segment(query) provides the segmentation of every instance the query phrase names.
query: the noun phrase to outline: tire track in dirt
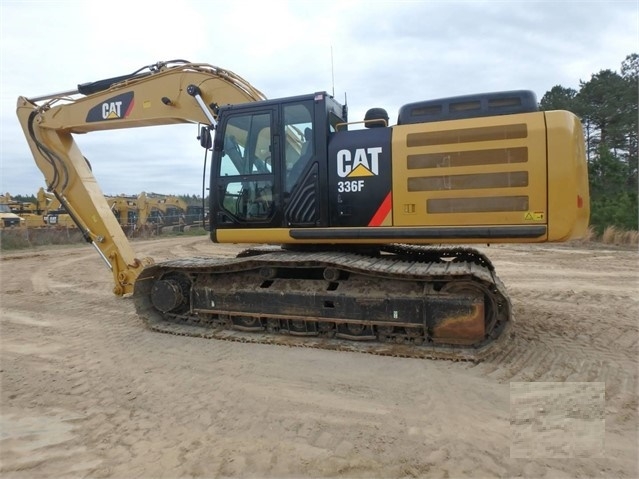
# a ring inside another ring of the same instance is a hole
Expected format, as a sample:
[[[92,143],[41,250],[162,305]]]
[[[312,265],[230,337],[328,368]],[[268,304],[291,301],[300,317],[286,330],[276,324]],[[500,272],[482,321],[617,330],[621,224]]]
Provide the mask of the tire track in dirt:
[[[629,475],[620,464],[633,461],[636,438],[628,442],[624,435],[637,429],[637,378],[639,297],[637,293],[639,275],[636,252],[626,251],[617,252],[576,250],[565,252],[562,248],[516,247],[495,249],[492,256],[498,273],[507,286],[513,303],[515,322],[503,349],[472,369],[501,383],[541,383],[546,382],[605,383],[605,455],[599,460],[591,458],[592,463],[599,463],[608,477],[631,477],[636,474],[636,460]],[[524,467],[521,462],[511,462],[508,476],[527,475],[542,475],[557,471],[569,476],[592,475],[578,468],[565,468],[560,460],[546,460],[543,467],[534,462]]]
[[[51,352],[54,336],[49,334],[45,337],[37,327],[28,335],[33,342],[26,352],[24,344],[16,356],[12,356],[11,348],[4,348],[10,359],[24,361],[25,355],[34,360],[35,367],[40,368],[40,382],[48,385],[46,393],[49,397],[64,396],[74,401],[76,407],[87,412],[75,421],[82,426],[85,435],[48,445],[47,461],[54,461],[72,446],[83,444],[96,444],[102,465],[97,469],[101,474],[117,470],[123,459],[134,457],[132,449],[143,437],[154,433],[158,417],[166,417],[165,404],[160,399],[163,395],[184,396],[183,391],[197,391],[193,384],[183,381],[183,371],[168,368],[159,372],[156,368],[140,371],[140,366],[145,364],[146,354],[156,354],[159,345],[166,360],[188,370],[191,359],[188,351],[193,339],[164,336],[148,331],[134,313],[131,302],[84,287],[78,287],[73,297],[73,304],[69,306],[69,297],[58,288],[48,288],[47,310],[52,322],[57,315],[64,314],[65,329],[58,341],[70,344],[68,352],[57,362],[55,355],[44,356],[41,341],[45,338]],[[150,455],[158,461],[157,474],[161,474],[165,467],[178,460],[170,454],[187,432],[176,423],[168,420],[169,427],[162,428],[165,436],[172,438],[161,448],[167,454],[151,453],[136,446],[136,450],[145,465]],[[3,461],[3,470],[8,472],[21,467],[29,477],[42,463],[26,463],[18,448],[9,444],[6,450],[12,454]],[[67,256],[38,268],[35,277],[62,270],[72,264],[74,268],[87,257],[71,258]],[[12,399],[32,402],[35,408],[39,406],[38,397],[20,389],[17,385],[21,378],[14,378],[10,372],[5,378],[17,393]],[[207,361],[213,364],[227,355],[229,350],[238,347],[218,344],[206,350]],[[150,411],[133,415],[126,410],[139,401],[148,402]],[[193,406],[184,408],[181,414],[188,417],[203,406],[202,401],[193,402]],[[148,374],[158,375],[165,380],[153,385],[153,393],[149,395]],[[225,404],[223,395],[216,400],[232,410],[233,404]],[[27,308],[21,315],[25,318],[34,313]],[[104,442],[115,446],[108,449],[100,447]],[[40,351],[36,358],[31,358],[31,351]],[[49,361],[48,367],[42,367],[40,360]],[[112,370],[113,364],[120,364],[122,369]],[[84,281],[78,281],[76,286],[87,286]],[[152,404],[157,403],[161,406],[155,412]],[[211,387],[215,381],[209,380],[206,386]],[[128,474],[129,469],[122,469],[121,474]],[[157,448],[157,444],[149,444],[150,449]],[[132,418],[136,427],[130,427]],[[60,371],[62,361],[65,369]]]
[[[618,252],[578,250],[569,250],[553,247],[520,247],[509,249],[498,249],[495,258],[498,273],[506,283],[514,306],[515,326],[514,331],[518,347],[528,349],[535,345],[542,351],[549,349],[575,359],[590,359],[594,357],[624,367],[635,361],[637,340],[639,329],[636,319],[639,315],[639,298],[636,294],[639,276],[636,253],[631,251]],[[535,260],[526,262],[526,268],[522,269],[512,258],[520,255],[519,251],[528,251]],[[615,257],[612,253],[619,255],[614,268],[607,268]],[[612,274],[611,270],[617,269],[621,264],[625,272]],[[579,269],[580,274],[572,274],[573,269]],[[531,278],[541,278],[531,283]],[[620,338],[626,338],[620,345]],[[501,252],[505,261],[501,262]],[[559,253],[560,259],[554,258]]]
[[[82,254],[64,255],[64,259],[56,261],[52,264],[48,264],[40,268],[31,275],[32,290],[34,294],[48,294],[55,290],[64,289],[68,290],[72,295],[77,288],[78,284],[61,282],[56,278],[56,274],[61,271],[70,270],[73,264],[86,261],[89,258],[95,259],[95,254],[91,252],[83,252]]]
[[[624,389],[636,387],[635,365],[637,350],[638,323],[632,318],[639,317],[639,309],[635,298],[624,294],[614,296],[611,302],[601,302],[597,296],[583,307],[584,295],[574,294],[569,291],[554,291],[547,295],[545,291],[524,291],[520,289],[513,289],[515,323],[511,333],[513,337],[503,350],[491,357],[481,366],[487,373],[501,381],[592,381],[605,380],[608,386],[617,391],[624,384]],[[617,372],[611,374],[603,374],[602,364]],[[592,375],[591,370],[601,371]]]
[[[69,253],[45,252],[2,288],[2,397],[13,432],[0,440],[0,473],[5,477],[175,477],[200,476],[449,477],[635,476],[636,386],[632,316],[636,312],[631,285],[620,284],[612,296],[582,275],[576,283],[562,272],[561,263],[574,270],[584,254],[501,248],[494,251],[498,272],[512,293],[516,322],[513,339],[500,351],[480,365],[369,356],[361,354],[246,344],[164,335],[149,331],[135,314],[132,301],[111,295],[111,275],[90,248]],[[606,381],[606,459],[514,461],[510,459],[509,381],[564,381]],[[164,239],[133,243],[143,256],[206,256],[220,253],[206,238],[188,238],[183,242]],[[36,271],[52,276],[48,294],[34,294],[31,278]],[[46,427],[37,433],[25,417],[41,418]],[[526,267],[534,271],[535,287],[529,289]],[[539,268],[554,261],[557,266],[545,272]],[[72,285],[72,289],[55,287],[55,281]],[[600,268],[603,262],[592,260],[590,268]],[[84,258],[72,261],[79,252]]]

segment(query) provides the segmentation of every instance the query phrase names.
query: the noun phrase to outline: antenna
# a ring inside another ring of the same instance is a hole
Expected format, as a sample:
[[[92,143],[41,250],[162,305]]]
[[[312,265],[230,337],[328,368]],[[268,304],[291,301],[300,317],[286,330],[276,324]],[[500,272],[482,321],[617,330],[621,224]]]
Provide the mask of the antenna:
[[[332,84],[332,95],[334,98],[335,94],[334,87],[335,86],[334,79],[334,72],[333,53],[333,48],[331,44],[331,66]]]

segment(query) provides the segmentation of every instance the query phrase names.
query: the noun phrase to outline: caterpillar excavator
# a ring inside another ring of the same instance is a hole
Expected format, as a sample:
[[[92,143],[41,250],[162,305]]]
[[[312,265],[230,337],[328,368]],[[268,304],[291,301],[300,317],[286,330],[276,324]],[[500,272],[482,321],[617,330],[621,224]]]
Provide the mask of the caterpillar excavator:
[[[107,202],[121,227],[126,230],[129,235],[132,232],[128,230],[135,230],[138,222],[137,197],[135,196],[120,195],[118,196],[107,196],[106,198]]]
[[[3,195],[0,195],[0,229],[17,227],[21,228],[29,225],[29,221],[25,216],[29,215],[33,204],[28,202],[21,202],[13,199],[8,192]]]
[[[211,65],[178,60],[150,65],[131,74],[78,85],[76,90],[17,100],[17,113],[29,146],[47,184],[113,273],[114,294],[132,296],[138,313],[154,331],[224,340],[355,351],[394,356],[479,361],[506,340],[513,317],[510,298],[489,258],[472,246],[477,244],[563,242],[584,235],[589,221],[589,196],[583,132],[579,119],[568,111],[539,111],[534,94],[528,90],[485,93],[409,103],[401,107],[394,126],[383,108],[370,108],[363,121],[349,122],[346,108],[325,91],[270,100],[236,73]],[[211,152],[209,225],[212,242],[248,244],[235,258],[183,258],[159,263],[135,255],[72,135],[99,131],[177,123],[198,123],[198,138],[205,152]]]
[[[35,197],[35,202],[19,202],[12,199],[10,195],[6,192],[5,196],[0,198],[0,201],[10,206],[11,211],[22,218],[21,225],[30,228],[40,228],[50,226],[57,226],[74,227],[76,226],[61,207],[60,203],[52,194],[47,192],[41,187],[38,191]]]
[[[58,198],[51,193],[46,191],[41,187],[37,194],[37,204],[38,212],[43,212],[43,223],[47,226],[70,228],[76,227],[76,224],[64,208]]]
[[[132,234],[135,231],[139,232],[152,225],[155,227],[178,225],[180,217],[186,214],[189,207],[185,201],[177,197],[170,195],[159,195],[159,194],[143,192],[136,196],[130,196],[122,195],[113,197],[106,197],[107,201],[122,228],[132,231],[128,234]]]
[[[145,225],[150,223],[159,227],[178,225],[180,221],[180,217],[185,215],[188,207],[187,202],[176,196],[142,192],[137,198],[140,226]]]
[[[13,212],[9,204],[2,201],[0,201],[0,229],[8,228],[21,227],[25,227],[25,219]]]

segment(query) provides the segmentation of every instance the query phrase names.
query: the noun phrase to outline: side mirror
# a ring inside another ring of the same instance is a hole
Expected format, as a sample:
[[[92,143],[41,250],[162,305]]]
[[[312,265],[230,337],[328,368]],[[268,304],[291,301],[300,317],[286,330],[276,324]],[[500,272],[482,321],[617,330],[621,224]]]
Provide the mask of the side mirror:
[[[205,126],[202,126],[200,130],[200,134],[197,138],[199,139],[200,143],[201,146],[206,149],[210,149],[212,146],[212,139],[209,127]]]

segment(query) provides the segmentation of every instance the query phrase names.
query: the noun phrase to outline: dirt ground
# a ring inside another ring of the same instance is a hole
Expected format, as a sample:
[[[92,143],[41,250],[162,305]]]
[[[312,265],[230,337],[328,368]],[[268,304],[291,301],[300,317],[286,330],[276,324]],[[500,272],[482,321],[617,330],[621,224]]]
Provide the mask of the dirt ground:
[[[136,316],[130,299],[112,296],[110,274],[93,248],[82,245],[6,253],[0,256],[1,395],[0,474],[3,478],[339,477],[343,478],[456,477],[639,478],[637,455],[638,420],[639,256],[635,250],[583,246],[525,245],[480,247],[491,257],[512,298],[516,323],[506,346],[480,364],[384,357],[358,353],[248,344],[175,336],[149,331]],[[211,244],[206,237],[183,237],[135,242],[137,253],[160,260],[177,257],[231,255],[239,248]]]

